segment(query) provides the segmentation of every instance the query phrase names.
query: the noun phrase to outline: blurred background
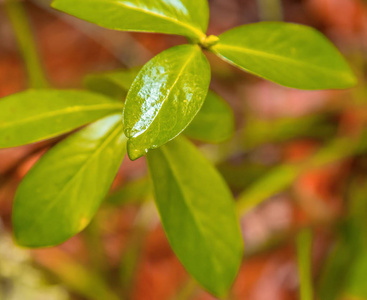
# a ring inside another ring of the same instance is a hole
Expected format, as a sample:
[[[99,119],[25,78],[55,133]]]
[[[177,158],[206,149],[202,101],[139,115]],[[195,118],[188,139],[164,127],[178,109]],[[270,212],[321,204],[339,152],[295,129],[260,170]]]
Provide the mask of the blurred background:
[[[344,54],[359,78],[359,86],[345,91],[303,91],[285,88],[244,73],[208,54],[212,67],[212,88],[228,102],[235,112],[236,132],[232,139],[218,145],[196,143],[201,151],[214,162],[236,196],[245,247],[243,264],[228,299],[265,300],[284,300],[299,299],[300,278],[297,263],[306,274],[311,267],[312,285],[304,284],[312,296],[308,299],[367,299],[367,124],[367,88],[365,80],[367,68],[367,3],[360,0],[209,0],[211,16],[209,34],[217,34],[238,25],[265,20],[280,20],[310,25],[323,32]],[[81,233],[58,247],[36,250],[21,249],[14,244],[11,235],[11,210],[14,193],[21,179],[42,154],[58,140],[53,140],[16,148],[0,150],[0,300],[112,300],[123,299],[146,300],[208,300],[215,299],[199,287],[187,274],[169,246],[154,206],[144,158],[134,162],[125,159],[109,195],[91,224]],[[86,75],[141,66],[165,48],[186,42],[183,37],[152,34],[119,32],[107,30],[50,9],[48,0],[0,0],[0,98],[30,87],[83,88]]]

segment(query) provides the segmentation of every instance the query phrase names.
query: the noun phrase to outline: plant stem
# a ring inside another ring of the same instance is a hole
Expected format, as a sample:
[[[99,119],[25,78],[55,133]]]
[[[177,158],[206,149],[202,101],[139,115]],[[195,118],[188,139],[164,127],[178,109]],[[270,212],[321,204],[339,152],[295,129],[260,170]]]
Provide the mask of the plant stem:
[[[106,257],[103,246],[103,242],[101,236],[101,225],[99,221],[98,215],[92,219],[90,223],[84,231],[84,236],[87,247],[94,250],[89,252],[90,257],[91,268],[97,273],[106,278],[107,269],[108,263],[107,265]]]
[[[281,0],[257,0],[257,3],[259,12],[259,16],[261,21],[281,21],[283,18],[283,13],[282,9]]]
[[[299,280],[300,296],[300,300],[313,300],[312,274],[311,270],[312,244],[312,233],[311,229],[304,229],[298,234],[296,243],[297,245],[297,254],[298,266]]]
[[[108,283],[97,273],[87,268],[65,252],[57,248],[54,248],[46,253],[42,250],[35,251],[34,253],[38,258],[37,260],[39,264],[58,278],[67,289],[89,300],[117,300],[121,299],[110,287]]]
[[[156,215],[156,211],[154,207],[154,203],[147,200],[141,207],[139,211],[138,215],[136,219],[134,229],[130,237],[129,243],[125,251],[120,263],[119,276],[119,284],[122,289],[123,294],[125,298],[130,299],[131,297],[132,285],[135,278],[139,260],[141,256],[144,241],[147,235],[152,222]]]
[[[6,0],[4,5],[8,16],[14,31],[15,37],[17,41],[20,52],[24,61],[27,72],[28,73],[29,87],[34,88],[43,88],[48,87],[48,82],[45,75],[38,53],[33,34],[30,28],[30,25],[28,17],[24,7],[22,3],[18,1],[12,0]]]
[[[308,159],[300,163],[292,164],[284,164],[277,167],[268,173],[262,178],[246,189],[243,193],[239,195],[236,205],[238,214],[243,215],[273,195],[282,191],[291,186],[294,181],[302,174],[313,169],[328,165],[364,152],[367,150],[367,143],[365,142],[367,131],[362,133],[359,137],[345,138],[347,137],[340,137],[330,142]]]

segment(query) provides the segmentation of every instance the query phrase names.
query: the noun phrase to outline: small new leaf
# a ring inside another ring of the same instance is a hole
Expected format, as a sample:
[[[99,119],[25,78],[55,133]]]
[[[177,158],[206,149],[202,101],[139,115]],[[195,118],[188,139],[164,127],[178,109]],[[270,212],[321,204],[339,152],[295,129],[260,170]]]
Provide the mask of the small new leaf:
[[[79,232],[87,226],[109,189],[119,168],[126,151],[126,139],[123,133],[121,115],[112,115],[96,122],[74,134],[58,144],[42,157],[24,178],[17,191],[13,209],[13,224],[16,241],[22,246],[33,247],[40,247],[51,246],[61,243]]]
[[[190,37],[196,39],[202,39],[205,35],[206,30],[208,26],[209,12],[207,0],[177,0],[173,1],[169,0],[55,0],[52,4],[53,7],[64,12],[85,20],[110,29],[129,31],[135,31],[152,32],[181,35]]]
[[[220,143],[230,138],[234,132],[234,117],[233,112],[227,102],[219,96],[214,91],[209,91],[206,99],[202,107],[197,115],[184,132],[185,135],[191,138],[202,141],[212,143]]]
[[[125,135],[129,138],[127,148],[130,159],[134,160],[142,156],[150,149],[157,148],[174,138],[186,128],[201,108],[208,91],[210,80],[210,67],[207,60],[198,45],[181,45],[169,49],[156,56],[142,68],[132,85],[127,97],[124,112],[124,121]]]
[[[163,146],[148,153],[148,161],[150,172],[152,176],[155,193],[155,199],[160,215],[163,226],[172,247],[178,257],[189,273],[207,290],[217,296],[224,296],[228,291],[238,271],[243,256],[243,242],[235,210],[234,201],[228,187],[215,169],[197,150],[192,144],[183,138],[179,137]]]
[[[342,56],[335,47],[320,33],[313,28],[301,25],[278,22],[263,22],[259,23],[241,26],[230,30],[219,36],[220,41],[211,48],[218,56],[244,70],[279,84],[293,88],[314,90],[319,89],[339,89],[351,87],[356,84],[355,76]]]
[[[19,93],[0,99],[0,148],[13,147],[31,143],[54,137],[73,130],[77,128],[106,116],[123,110],[123,106],[122,102],[114,101],[101,95],[85,91],[65,90],[30,90],[25,92]]]

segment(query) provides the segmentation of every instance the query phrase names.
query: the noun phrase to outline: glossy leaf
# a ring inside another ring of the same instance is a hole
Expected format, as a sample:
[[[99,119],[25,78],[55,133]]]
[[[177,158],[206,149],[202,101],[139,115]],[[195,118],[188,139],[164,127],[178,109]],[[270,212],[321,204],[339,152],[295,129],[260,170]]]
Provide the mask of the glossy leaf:
[[[31,247],[41,247],[59,244],[84,229],[95,213],[108,191],[119,168],[126,150],[126,139],[124,135],[120,115],[112,115],[86,127],[58,144],[42,157],[25,177],[20,185],[15,197],[15,201],[13,209],[13,223],[16,240],[21,245]]]
[[[301,25],[277,22],[263,22],[254,24],[237,27],[226,32],[219,36],[220,41],[211,48],[216,54],[238,67],[254,74],[282,85],[295,88],[312,90],[320,89],[347,88],[356,85],[356,79],[345,60],[335,47],[320,33],[313,28]]]
[[[0,148],[11,147],[18,146],[54,137],[70,131],[106,116],[123,110],[123,106],[122,102],[114,101],[101,95],[84,91],[68,90],[30,90],[0,99]]]
[[[201,39],[205,34],[208,24],[209,13],[207,0],[108,0],[55,0],[52,4],[53,7],[64,12],[85,20],[110,29],[129,31],[135,31],[152,32],[182,35]]]
[[[134,160],[142,156],[150,149],[159,147],[175,137],[185,129],[193,119],[200,109],[206,97],[210,81],[210,68],[206,58],[199,47],[195,45],[180,45],[165,51],[155,57],[142,68],[132,85],[127,97],[124,112],[124,120],[125,134],[128,138],[128,152],[130,159]]]
[[[227,102],[215,93],[210,90],[201,109],[194,119],[183,133],[191,138],[207,142],[218,143],[228,139],[234,134],[234,117],[233,112]]]
[[[227,102],[213,91],[209,91],[206,99],[202,107],[199,112],[184,132],[185,135],[191,138],[211,143],[219,143],[228,139],[234,134],[234,117],[233,112]],[[110,97],[120,99],[126,96],[127,92],[141,68],[140,67],[130,69],[104,73],[88,75],[84,81],[85,86],[90,90],[103,94]]]
[[[183,138],[180,137],[163,146],[148,153],[148,162],[154,185],[156,204],[158,208],[163,226],[171,245],[176,254],[189,273],[210,292],[218,296],[224,296],[230,287],[240,265],[243,252],[243,244],[232,196],[227,186],[216,170],[197,150],[192,144]]]
[[[84,81],[84,85],[90,90],[95,92],[100,93],[113,98],[120,99],[125,98],[130,87],[138,73],[141,69],[141,67],[137,67],[135,68],[127,69],[97,74],[91,74],[87,76]]]

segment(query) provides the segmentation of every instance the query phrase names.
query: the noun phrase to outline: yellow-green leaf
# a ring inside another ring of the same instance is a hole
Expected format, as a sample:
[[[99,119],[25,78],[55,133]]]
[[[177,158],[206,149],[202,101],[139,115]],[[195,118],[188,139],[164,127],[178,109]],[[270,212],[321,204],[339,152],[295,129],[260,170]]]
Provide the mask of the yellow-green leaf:
[[[324,36],[313,28],[302,25],[278,22],[261,22],[254,24],[246,25],[234,28],[224,33],[219,36],[220,41],[211,48],[215,53],[225,60],[244,70],[282,85],[294,88],[315,90],[316,89],[335,89],[353,87],[356,83],[356,78],[345,60],[333,44],[327,40]]]
[[[236,275],[242,260],[243,250],[243,243],[232,195],[224,181],[213,167],[198,151],[192,144],[183,138],[180,137],[163,146],[148,153],[148,161],[150,172],[152,176],[155,193],[155,199],[161,218],[162,223],[170,243],[177,256],[190,274],[207,290],[217,296],[224,296],[228,291]]]
[[[206,97],[210,81],[210,68],[207,60],[198,45],[180,45],[165,51],[155,57],[144,66],[134,81],[127,96],[124,112],[124,121],[125,135],[129,138],[127,148],[129,157],[133,160],[142,156],[150,149],[156,148],[164,144],[178,135],[188,126],[200,109]]]
[[[115,101],[101,95],[85,91],[67,90],[49,90],[31,90],[13,95],[0,99],[0,148],[13,147],[35,142],[54,137],[73,130],[77,128],[106,116],[123,110],[123,106],[122,102]]]
[[[205,35],[208,24],[209,12],[207,0],[109,0],[55,0],[52,4],[53,7],[64,12],[85,20],[110,29],[129,31],[138,31],[164,33],[182,35],[198,39],[202,39]]]
[[[40,247],[56,245],[66,240],[79,232],[86,227],[95,213],[108,191],[119,168],[126,151],[126,139],[123,133],[121,115],[112,115],[94,123],[74,134],[58,144],[42,157],[24,178],[17,191],[13,211],[13,224],[16,241],[22,246],[33,247]]]

